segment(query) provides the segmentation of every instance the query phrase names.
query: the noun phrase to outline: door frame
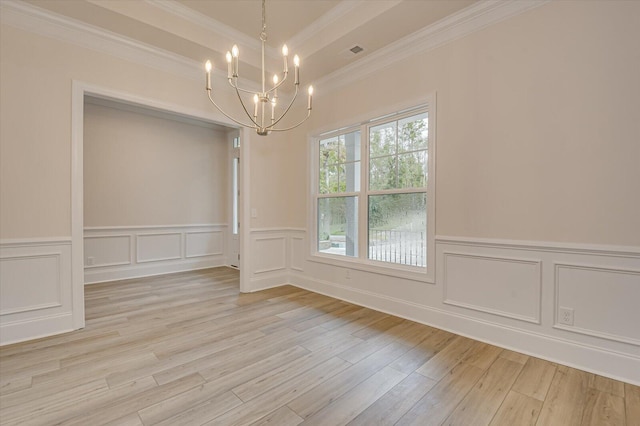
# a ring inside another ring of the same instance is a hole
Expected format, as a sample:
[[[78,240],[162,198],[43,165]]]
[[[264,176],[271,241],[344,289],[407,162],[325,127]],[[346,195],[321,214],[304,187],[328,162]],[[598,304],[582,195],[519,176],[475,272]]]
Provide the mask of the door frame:
[[[84,202],[83,198],[84,180],[83,156],[84,148],[84,105],[86,96],[101,98],[117,102],[165,112],[203,121],[222,125],[231,128],[238,129],[241,140],[240,155],[242,159],[240,163],[241,197],[239,205],[240,223],[249,223],[245,206],[249,206],[249,168],[241,166],[248,158],[248,132],[247,128],[241,128],[222,115],[215,112],[207,113],[177,105],[79,81],[72,80],[71,111],[71,264],[71,274],[72,314],[74,330],[85,327],[84,291]],[[248,291],[249,288],[244,265],[244,256],[241,256],[239,267],[240,271],[240,291]],[[240,252],[245,253],[249,243],[248,234],[240,228]]]

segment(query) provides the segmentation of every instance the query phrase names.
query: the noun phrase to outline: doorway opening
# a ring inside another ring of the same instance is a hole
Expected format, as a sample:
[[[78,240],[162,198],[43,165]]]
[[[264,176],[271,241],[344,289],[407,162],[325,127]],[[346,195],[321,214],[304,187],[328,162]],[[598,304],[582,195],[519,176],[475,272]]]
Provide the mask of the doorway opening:
[[[146,115],[174,120],[184,123],[198,123],[205,126],[214,126],[228,135],[233,134],[239,139],[245,130],[236,128],[233,124],[206,116],[199,112],[186,109],[180,106],[172,105],[74,81],[72,101],[72,172],[71,181],[72,203],[71,209],[72,223],[72,273],[73,317],[74,329],[83,328],[85,322],[84,301],[85,267],[96,259],[89,259],[85,254],[84,239],[84,146],[85,104],[107,104],[126,111],[143,111]],[[224,226],[221,248],[225,253],[225,265],[230,266],[229,244],[223,241],[230,241],[228,230],[236,230],[237,251],[236,258],[239,258],[243,242],[239,225],[245,203],[239,197],[240,191],[238,186],[234,192],[238,198],[235,203],[235,213],[231,216],[225,213],[223,223],[217,223]],[[210,235],[216,231],[194,229],[181,235],[181,248],[183,257],[192,260],[198,257],[200,249],[204,255],[209,254],[203,236]],[[241,182],[240,151],[238,143],[237,157],[236,186]],[[148,245],[153,247],[156,237],[152,229],[146,233]],[[223,205],[229,205],[227,198],[232,188],[227,188],[221,195]],[[236,268],[240,270],[240,286],[242,291],[243,284],[241,262],[234,262]],[[188,237],[192,245],[192,252],[185,254],[185,242]],[[131,243],[131,256],[139,255],[139,249]],[[148,262],[145,266],[152,265],[158,258],[148,257],[142,260]],[[173,237],[169,236],[170,232],[164,232],[168,240],[172,238],[177,241],[178,237],[175,231]],[[225,177],[226,185],[231,186],[231,180]],[[225,154],[221,161],[226,162],[229,157]]]

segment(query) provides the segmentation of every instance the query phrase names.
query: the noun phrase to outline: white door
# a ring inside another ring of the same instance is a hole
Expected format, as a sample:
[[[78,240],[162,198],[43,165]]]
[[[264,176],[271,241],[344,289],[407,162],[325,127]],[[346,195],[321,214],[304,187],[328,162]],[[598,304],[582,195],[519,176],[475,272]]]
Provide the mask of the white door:
[[[240,141],[239,137],[234,137],[233,142],[231,160],[231,179],[232,183],[231,194],[231,203],[232,207],[231,216],[231,223],[230,253],[229,262],[231,266],[239,267],[240,263],[239,237],[240,223],[239,205],[240,195]]]

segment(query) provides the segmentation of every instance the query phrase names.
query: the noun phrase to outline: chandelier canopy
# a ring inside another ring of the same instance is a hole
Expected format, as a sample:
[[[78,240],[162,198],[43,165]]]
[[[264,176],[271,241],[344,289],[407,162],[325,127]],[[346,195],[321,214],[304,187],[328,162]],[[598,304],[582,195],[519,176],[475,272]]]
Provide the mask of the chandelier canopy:
[[[294,94],[290,102],[281,114],[276,114],[276,109],[278,102],[278,88],[282,86],[289,76],[288,65],[288,59],[289,53],[286,44],[282,46],[282,53],[284,64],[282,73],[273,75],[273,85],[267,89],[266,84],[265,53],[265,43],[267,39],[266,28],[266,21],[265,0],[262,0],[262,30],[259,37],[262,49],[261,54],[261,71],[262,83],[260,93],[240,87],[238,82],[239,76],[238,70],[239,66],[239,49],[235,44],[231,51],[226,53],[227,69],[227,80],[236,93],[241,106],[249,120],[249,124],[236,119],[225,112],[212,98],[211,73],[213,66],[210,60],[206,62],[206,90],[210,101],[223,115],[239,125],[255,129],[258,135],[264,136],[273,131],[286,131],[298,127],[310,117],[312,107],[313,86],[308,86],[307,114],[301,121],[292,126],[281,128],[276,127],[292,107],[298,95],[300,82],[299,75],[300,60],[297,54],[293,57],[294,73]],[[253,114],[250,114],[242,96],[253,98]],[[270,105],[270,120],[267,116],[268,105]]]

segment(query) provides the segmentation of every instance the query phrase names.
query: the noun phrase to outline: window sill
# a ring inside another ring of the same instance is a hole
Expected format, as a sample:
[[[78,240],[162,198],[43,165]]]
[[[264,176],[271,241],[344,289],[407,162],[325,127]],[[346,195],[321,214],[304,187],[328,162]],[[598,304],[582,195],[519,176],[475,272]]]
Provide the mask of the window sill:
[[[414,281],[435,284],[433,269],[414,267],[409,267],[400,265],[386,264],[377,261],[365,260],[358,258],[339,256],[314,252],[308,258],[309,261],[328,265],[357,270],[370,273],[377,274]]]

